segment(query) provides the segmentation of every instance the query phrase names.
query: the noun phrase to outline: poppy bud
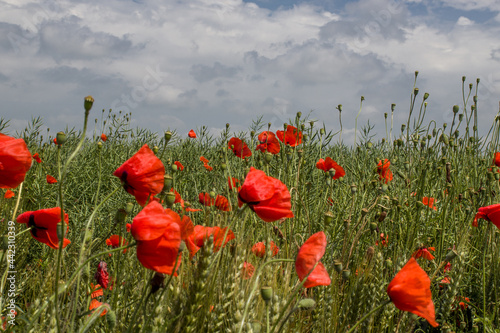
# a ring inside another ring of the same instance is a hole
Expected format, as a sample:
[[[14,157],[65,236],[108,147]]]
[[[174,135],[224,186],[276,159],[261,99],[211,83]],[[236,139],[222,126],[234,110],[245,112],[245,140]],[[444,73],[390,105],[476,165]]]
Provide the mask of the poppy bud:
[[[334,268],[336,272],[340,274],[341,273],[343,268],[342,266],[342,262],[341,262],[337,260],[335,261],[334,262]]]
[[[61,222],[60,221],[57,225],[57,236],[59,240],[64,238],[66,234],[66,228],[67,230],[65,223]]]
[[[387,212],[386,211],[382,211],[380,214],[378,221],[381,222],[384,220],[385,220],[386,216],[387,216]]]
[[[454,258],[458,256],[458,253],[454,250],[450,250],[447,254],[444,259],[445,262],[449,262],[453,260]]]
[[[85,97],[84,102],[84,108],[87,114],[89,112],[93,105],[94,101],[93,97],[89,95],[90,96]]]
[[[292,153],[291,152],[287,152],[286,155],[288,161],[291,161],[292,159]]]
[[[339,104],[337,107],[337,109],[340,111],[338,112],[342,112],[342,106],[343,108],[342,104]]]
[[[363,217],[367,215],[369,211],[368,210],[367,208],[363,208],[361,211],[361,214]]]
[[[377,223],[373,222],[371,222],[370,225],[370,229],[372,232],[377,230],[378,226]]]
[[[401,132],[405,132],[404,131],[406,128],[406,124],[402,124],[401,127]]]
[[[386,184],[382,184],[382,186],[380,188],[380,192],[383,193],[387,192],[388,188],[388,185]]]
[[[224,163],[221,164],[221,169],[224,170],[228,169],[227,168],[227,165]]]
[[[388,115],[388,114],[386,111],[384,114],[384,118],[387,119]]]
[[[452,111],[453,109],[453,113],[455,114],[459,112],[459,106],[458,105],[454,105]]]
[[[363,96],[361,96],[361,102],[365,100],[365,97]]]
[[[296,113],[296,116],[299,120],[302,114],[300,111]]]
[[[446,145],[450,144],[449,143],[449,139],[447,135],[443,133],[440,138],[439,141]]]
[[[419,89],[418,88],[414,88],[414,92],[413,90],[414,96],[417,96],[419,92]]]
[[[342,278],[344,281],[348,280],[351,274],[350,270],[346,269],[342,270]]]
[[[273,295],[273,291],[272,287],[262,287],[261,290],[261,295],[262,299],[266,302],[266,304],[271,300]]]
[[[320,130],[320,135],[325,135],[325,130],[326,129],[322,128]]]
[[[462,82],[465,82],[466,78],[466,76],[462,76]]]
[[[335,175],[335,170],[336,169],[332,168],[329,170],[329,174],[331,178],[332,176],[332,179]]]
[[[166,204],[169,208],[170,207],[174,204],[175,200],[175,193],[173,192],[168,192],[166,195]]]
[[[255,131],[252,130],[250,133],[250,136],[253,137],[255,136]]]
[[[328,211],[324,213],[324,221],[326,226],[330,225],[333,220],[333,218],[334,216],[332,212]]]
[[[393,112],[395,109],[396,105],[397,104],[393,103],[391,105],[391,111]]]
[[[173,181],[173,177],[167,174],[164,177],[164,188],[167,189],[173,188],[172,187]]]
[[[56,135],[56,143],[59,145],[63,145],[61,144],[65,143],[67,138],[65,133],[63,132],[58,132]]]
[[[372,142],[367,142],[366,146],[368,150],[372,148],[373,145]]]
[[[152,149],[152,151],[155,153],[153,154],[157,154],[159,150],[159,147],[158,146],[154,146]]]
[[[211,198],[215,199],[216,197],[216,193],[214,191],[210,191],[209,194]]]
[[[305,298],[298,302],[297,306],[296,306],[298,309],[307,310],[311,309],[315,307],[316,303],[313,299],[309,298]]]
[[[472,90],[473,86],[473,84],[471,83],[469,83],[469,89]]]
[[[127,213],[125,209],[118,209],[115,215],[115,221],[119,222],[120,223],[124,222],[127,215]]]
[[[129,202],[129,204],[128,202],[125,207],[125,211],[128,215],[129,214],[132,212],[134,204]]]
[[[271,161],[273,156],[272,155],[270,152],[266,152],[264,155],[264,160],[266,164],[269,164]]]
[[[116,325],[116,314],[113,310],[109,310],[108,312],[107,310],[107,314],[106,318],[108,325],[111,331]]]
[[[176,164],[172,164],[171,166],[171,170],[174,172],[176,172],[178,170],[178,166]]]
[[[102,142],[100,140],[97,144],[97,145],[98,150],[101,150],[103,146]]]
[[[351,193],[354,194],[357,192],[357,186],[354,184],[353,183],[350,187],[351,189]]]

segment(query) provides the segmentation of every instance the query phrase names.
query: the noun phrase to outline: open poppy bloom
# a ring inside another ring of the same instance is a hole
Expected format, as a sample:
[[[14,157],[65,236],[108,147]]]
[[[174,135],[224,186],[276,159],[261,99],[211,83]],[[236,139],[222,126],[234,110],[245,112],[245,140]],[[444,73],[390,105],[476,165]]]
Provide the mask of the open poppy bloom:
[[[30,169],[32,161],[31,153],[30,153],[24,140],[20,138],[18,139],[0,133],[0,188],[15,188],[24,181],[26,173]]]
[[[178,214],[169,209],[163,209],[162,205],[155,201],[151,201],[133,220],[131,230],[131,234],[137,242],[137,257],[141,264],[145,267],[160,273],[177,275],[177,270],[181,262],[180,254],[177,260],[181,239],[181,220]],[[176,260],[178,265],[174,268]]]
[[[215,202],[215,200],[211,197],[209,193],[205,192],[199,194],[199,201],[202,205],[207,206],[213,206]]]
[[[108,138],[107,138],[106,134],[102,133],[100,137],[103,142],[106,142]]]
[[[43,209],[35,211],[27,211],[18,216],[16,220],[19,223],[24,223],[30,230],[32,237],[54,249],[59,249],[59,239],[57,235],[57,225],[61,220],[61,211],[60,207],[55,207],[53,208]],[[66,230],[67,232],[69,223],[68,214],[64,213],[64,223],[67,225]],[[67,239],[63,239],[63,249],[72,242]]]
[[[89,311],[93,311],[103,305],[103,303],[99,302],[96,298],[92,299],[89,307]],[[100,315],[101,317],[105,315],[106,315],[107,311],[106,307],[101,313]]]
[[[425,319],[434,327],[439,326],[435,319],[435,309],[432,300],[432,296],[430,288],[430,279],[414,258],[410,258],[408,262],[396,275],[387,287],[387,293],[391,300],[397,308],[403,311],[407,311],[415,314]]]
[[[266,175],[263,171],[251,167],[238,194],[239,204],[240,208],[245,203],[263,220],[267,222],[272,222],[284,218],[289,218],[294,216],[291,210],[291,197],[286,185],[279,180]]]
[[[135,197],[137,202],[142,206],[144,206],[150,197],[150,195],[156,195],[162,191],[164,184],[164,174],[165,172],[163,164],[161,161],[146,144],[141,149],[128,160],[121,165],[113,174],[119,178],[122,182],[124,189]]]
[[[335,173],[332,179],[338,179],[345,176],[345,172],[343,168],[339,165],[332,159],[330,157],[326,157],[326,159],[325,160],[321,159],[316,163],[316,167],[326,172],[328,172],[333,169]]]
[[[216,199],[215,200],[215,205],[218,210],[225,211],[231,211],[231,206],[227,198],[221,195],[217,195]]]
[[[207,163],[209,163],[208,159],[207,159],[203,156],[201,156],[200,159],[200,161],[202,161],[204,166],[208,171],[212,171],[214,169]]]
[[[232,150],[235,155],[240,158],[243,159],[247,157],[250,157],[252,154],[251,150],[248,148],[247,144],[240,139],[236,137],[234,137],[229,140],[228,144],[228,148]]]
[[[118,235],[113,235],[109,237],[111,238],[106,239],[106,245],[110,246],[113,248],[121,247],[127,245],[128,245],[128,243],[126,239]],[[128,249],[124,249],[122,253],[126,253]]]
[[[92,283],[90,283],[90,287],[91,291],[90,290],[91,298],[96,298],[100,296],[103,296],[103,289],[100,284],[95,285]]]
[[[193,129],[191,129],[188,134],[188,137],[191,138],[196,138],[197,136]]]
[[[437,210],[437,207],[433,204],[435,203],[435,199],[431,197],[423,197],[422,199],[422,203],[432,209]]]
[[[4,195],[5,200],[6,199],[9,199],[15,196],[15,193],[13,191],[9,190],[7,190]]]
[[[57,179],[54,177],[50,175],[46,175],[46,181],[48,184],[52,184],[57,183]]]
[[[435,252],[435,248],[433,247],[427,247],[429,248],[424,247],[420,247],[419,249],[412,254],[412,257],[417,259],[421,257],[422,257],[428,260],[433,260],[435,257],[429,252],[431,251]]]
[[[246,279],[250,279],[253,275],[255,270],[255,268],[251,263],[245,262],[244,261],[242,272],[243,279],[248,280]]]
[[[320,261],[325,252],[327,243],[326,236],[323,231],[314,234],[306,240],[299,250],[295,264],[295,268],[300,281],[302,281],[308,276],[306,281],[303,286],[306,288],[310,288],[321,285],[325,286],[330,285],[331,280],[327,271],[323,264]]]
[[[496,227],[500,229],[500,204],[495,204],[488,206],[479,208],[477,213],[472,224],[472,226],[477,227],[478,225],[478,219],[483,219],[492,222]]]
[[[240,182],[239,180],[233,177],[229,178],[228,176],[228,185],[230,190],[236,189],[238,193],[241,187],[239,186]]]
[[[498,167],[500,167],[500,152],[496,152],[494,155],[494,158],[493,163]]]
[[[260,143],[261,144],[257,145],[256,150],[259,150],[263,152],[268,152],[272,154],[278,154],[280,150],[280,144],[274,133],[269,131],[263,131],[262,133],[258,135],[258,139]]]
[[[184,167],[181,162],[177,161],[174,162],[174,163],[177,167],[177,168],[179,171],[183,171],[184,169]]]
[[[264,243],[263,242],[259,242],[255,244],[252,247],[251,251],[258,257],[263,258],[266,254],[266,247]],[[271,253],[271,257],[273,257],[277,255],[279,251],[279,249],[273,241],[270,242]]]
[[[108,288],[109,278],[109,274],[107,270],[107,263],[104,261],[100,261],[97,268],[96,272],[94,275],[94,277],[98,284],[99,285],[106,289]]]
[[[41,163],[42,162],[41,158],[40,158],[38,153],[35,153],[32,157],[37,163]]]
[[[298,131],[299,130],[295,127],[291,125],[287,125],[287,127],[286,131],[282,131],[280,130],[276,131],[276,135],[279,139],[281,141],[287,145],[294,147],[302,143],[302,132]]]
[[[390,169],[390,162],[387,158],[382,161],[381,159],[378,163],[377,167],[377,171],[379,175],[379,180],[383,180],[386,184],[390,181],[392,181],[393,177],[392,171]]]
[[[222,247],[220,246],[225,246],[229,241],[235,239],[235,236],[232,230],[228,230],[227,226],[224,228],[216,227],[207,227],[198,225],[195,226],[192,234],[187,238],[186,244],[190,252],[190,256],[193,257],[197,252],[204,244],[207,239],[211,236],[213,236],[214,250],[212,251],[217,252]],[[226,235],[225,240],[223,245],[224,236]]]

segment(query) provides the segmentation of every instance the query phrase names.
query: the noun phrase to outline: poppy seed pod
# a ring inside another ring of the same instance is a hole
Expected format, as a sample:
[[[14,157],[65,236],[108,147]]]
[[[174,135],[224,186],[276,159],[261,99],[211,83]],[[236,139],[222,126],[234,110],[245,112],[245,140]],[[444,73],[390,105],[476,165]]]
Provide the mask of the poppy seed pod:
[[[176,164],[172,164],[171,166],[171,170],[174,172],[176,172],[178,170],[178,166]],[[154,151],[154,148],[153,149]]]
[[[334,262],[334,270],[338,273],[340,274],[342,272],[343,268],[342,262],[341,262],[337,260],[335,261]]]
[[[267,287],[262,287],[260,293],[262,298],[266,303],[266,304],[271,300],[273,295],[273,291],[272,287],[269,287],[265,286]]]
[[[172,133],[170,131],[166,131],[164,134],[165,144],[167,144],[170,140],[172,136]]]
[[[125,212],[128,214],[130,214],[132,212],[134,204],[130,202],[126,204],[125,208]]]
[[[93,97],[89,95],[90,96],[85,97],[84,102],[84,108],[87,114],[90,111],[93,105],[94,101]]]
[[[388,114],[386,111],[384,114],[384,118],[387,119],[388,115]]]
[[[351,189],[351,193],[354,194],[357,192],[357,186],[354,184],[353,183],[350,187]]]
[[[325,130],[326,129],[322,128],[320,130],[320,135],[325,135]]]
[[[340,111],[338,112],[342,112],[342,108],[343,108],[342,104],[339,104],[337,107],[337,109]]]
[[[58,145],[61,145],[65,143],[67,139],[66,135],[65,133],[61,131],[56,134],[56,141]]]
[[[266,164],[269,164],[271,161],[273,156],[270,152],[266,152],[264,155],[264,160]]]
[[[418,88],[414,88],[414,92],[413,90],[414,96],[417,96],[419,92],[419,89]]]
[[[350,270],[346,269],[342,270],[342,279],[345,281],[349,279],[351,274]]]
[[[370,229],[372,232],[377,230],[378,226],[377,223],[373,222],[371,222],[370,225]]]
[[[333,220],[333,219],[334,216],[332,212],[328,211],[324,213],[324,222],[326,226],[330,225]]]
[[[167,174],[167,175],[164,176],[164,189],[168,189],[172,188],[173,182],[173,177]]]
[[[166,195],[166,204],[169,208],[170,207],[174,204],[175,200],[175,193],[173,192],[168,192]]]
[[[404,131],[406,128],[406,124],[402,124],[401,127],[401,132],[405,132]]]
[[[424,97],[423,98],[424,100],[428,99],[429,95],[429,93],[424,93]]]

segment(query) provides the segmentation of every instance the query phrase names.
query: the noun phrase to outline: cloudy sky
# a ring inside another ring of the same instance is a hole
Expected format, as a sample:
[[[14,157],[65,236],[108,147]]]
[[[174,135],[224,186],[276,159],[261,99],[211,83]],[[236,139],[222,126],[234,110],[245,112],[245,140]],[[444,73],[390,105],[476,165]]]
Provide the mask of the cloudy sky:
[[[343,139],[352,141],[355,115],[359,112],[360,96],[365,96],[357,127],[365,126],[369,119],[378,134],[385,135],[384,112],[390,112],[390,103],[397,103],[394,113],[395,133],[407,119],[415,71],[419,71],[417,85],[419,89],[418,104],[425,91],[429,93],[427,121],[434,119],[439,124],[452,122],[452,105],[462,105],[462,76],[466,76],[466,85],[479,79],[479,110],[480,128],[485,134],[498,110],[500,97],[500,0],[494,0],[361,0],[357,1],[335,0],[217,0],[135,0],[74,0],[46,1],[0,0],[0,117],[11,120],[9,132],[23,129],[33,116],[42,116],[46,125],[55,131],[63,129],[68,125],[81,127],[83,96],[92,95],[95,99],[92,118],[100,117],[102,108],[132,112],[132,125],[160,132],[176,129],[181,135],[204,125],[215,134],[229,122],[233,131],[247,130],[258,117],[278,129],[299,111],[334,131],[339,129],[337,105],[342,104]]]

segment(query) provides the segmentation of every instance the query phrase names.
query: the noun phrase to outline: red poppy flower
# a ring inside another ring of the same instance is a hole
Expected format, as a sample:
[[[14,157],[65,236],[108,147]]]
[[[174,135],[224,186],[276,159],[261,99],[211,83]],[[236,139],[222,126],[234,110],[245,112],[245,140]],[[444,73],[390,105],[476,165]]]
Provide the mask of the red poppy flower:
[[[239,186],[240,182],[239,180],[233,177],[228,177],[228,185],[230,190],[236,189],[237,191],[238,193],[241,187]]]
[[[96,298],[92,299],[89,307],[89,311],[93,311],[103,305],[103,303],[99,302]],[[106,307],[101,313],[100,315],[101,317],[105,315],[106,315],[107,311]]]
[[[497,167],[500,167],[500,152],[496,152],[494,156],[493,164],[494,163]]]
[[[42,162],[41,158],[40,158],[38,153],[35,153],[32,157],[37,163],[41,163]]]
[[[261,144],[257,145],[256,150],[259,150],[263,152],[269,152],[272,154],[278,154],[280,150],[280,144],[274,133],[269,131],[265,131],[260,134],[259,133],[258,139],[260,143]]]
[[[417,259],[421,257],[422,257],[428,260],[433,260],[435,257],[429,252],[431,251],[435,252],[435,248],[433,247],[426,248],[424,247],[420,247],[419,249],[412,254],[412,257]]]
[[[217,195],[216,199],[215,200],[215,205],[218,210],[225,211],[231,211],[231,206],[227,198],[221,195]]]
[[[215,202],[215,200],[211,197],[209,193],[205,192],[199,194],[199,201],[202,205],[207,206],[213,206]]]
[[[386,184],[390,181],[392,181],[393,177],[392,171],[390,169],[390,162],[388,159],[384,159],[384,161],[380,160],[378,163],[377,167],[377,171],[379,175],[379,179],[384,181]]]
[[[204,166],[208,171],[212,171],[213,169],[212,167],[208,165],[209,161],[205,157],[201,156],[200,159],[200,161],[202,161]]]
[[[255,270],[255,268],[251,263],[245,262],[244,261],[242,272],[243,279],[248,280],[246,279],[250,279],[253,275]]]
[[[302,143],[302,132],[298,131],[298,129],[292,125],[288,125],[286,131],[279,131],[281,130],[276,131],[276,135],[279,139],[281,141],[286,144],[292,146],[290,147],[294,147]]]
[[[61,220],[61,211],[60,207],[55,207],[53,208],[43,209],[35,211],[28,211],[18,216],[16,220],[19,223],[25,223],[30,230],[32,237],[54,249],[59,249],[59,240],[57,234],[57,225]],[[66,231],[69,229],[68,223],[69,224],[68,214],[64,213],[64,221],[67,226]],[[69,239],[64,239],[63,244],[63,248],[64,248],[71,243]]]
[[[108,288],[109,278],[109,274],[107,270],[107,263],[103,261],[100,261],[97,268],[96,272],[94,275],[95,280],[96,280],[99,285],[106,289]]]
[[[24,140],[22,139],[16,139],[0,133],[0,188],[15,188],[24,181],[26,173],[30,169],[32,161],[31,155]]]
[[[137,202],[142,206],[144,206],[150,196],[160,193],[164,185],[164,167],[161,161],[146,144],[138,151],[138,152],[120,166],[113,174],[119,178],[122,182],[124,189],[135,197]]]
[[[4,198],[9,199],[15,196],[15,193],[13,191],[9,190],[7,190],[4,195]]]
[[[107,138],[106,134],[102,133],[100,137],[103,142],[106,142],[108,138]]]
[[[46,175],[46,181],[48,184],[52,184],[57,183],[57,179],[50,175]]]
[[[326,160],[321,159],[316,163],[316,167],[326,172],[328,172],[332,169],[336,172],[332,178],[333,179],[338,179],[345,176],[345,172],[343,168],[339,165],[332,159],[330,157],[326,157]]]
[[[403,311],[407,311],[415,314],[427,320],[433,327],[439,326],[435,319],[435,309],[432,300],[432,296],[430,288],[430,279],[414,258],[410,258],[408,262],[396,275],[387,287],[387,293],[391,300],[397,308]]]
[[[239,204],[240,208],[244,202],[264,221],[269,222],[275,221],[284,218],[289,218],[294,216],[291,210],[291,197],[286,185],[279,180],[266,175],[263,171],[251,167],[238,194]]]
[[[112,246],[112,248],[122,247],[123,246],[128,245],[128,243],[126,239],[118,235],[113,235],[109,237],[111,238],[106,239],[106,245],[111,246]],[[128,249],[124,249],[122,253],[126,253]]]
[[[384,233],[381,233],[380,236],[380,243],[382,247],[386,247],[388,244],[388,237],[389,239],[388,235],[384,235]],[[375,245],[379,245],[379,241],[376,241]]]
[[[422,203],[432,209],[437,210],[437,208],[435,205],[434,207],[435,199],[431,197],[423,197],[422,199]]]
[[[197,136],[193,129],[191,129],[188,134],[188,137],[191,138],[196,138]]]
[[[126,226],[126,231],[129,232],[130,232],[132,225],[131,223],[127,223]]]
[[[472,226],[477,227],[478,225],[478,220],[479,218],[492,222],[496,227],[500,229],[500,204],[495,204],[488,206],[479,208],[477,213],[474,219]]]
[[[322,230],[320,232],[313,234],[301,247],[298,252],[295,264],[296,271],[300,281],[303,281],[305,277],[309,274],[304,285],[305,288],[310,288],[321,285],[330,285],[331,280],[327,271],[323,264],[320,261],[325,252],[327,243],[326,236]]]
[[[91,295],[91,299],[96,298],[100,296],[103,296],[103,289],[100,284],[95,285],[92,283],[90,283]]]
[[[197,252],[204,244],[206,240],[211,236],[213,236],[214,247],[213,251],[216,252],[222,247],[220,246],[225,246],[229,241],[235,239],[235,236],[232,230],[227,230],[227,227],[223,228],[217,227],[207,227],[198,225],[194,227],[192,235],[190,235],[186,244],[189,249],[191,258],[197,253]],[[227,233],[224,244],[222,244],[226,231]]]
[[[158,202],[152,200],[133,220],[131,230],[131,234],[137,242],[137,257],[143,266],[160,273],[177,275],[177,270],[181,262],[181,258],[177,259],[179,248],[181,241],[181,220],[178,214],[169,209],[165,210]],[[174,270],[175,261],[177,260],[177,265]]]
[[[234,137],[229,140],[228,144],[228,148],[232,150],[235,155],[240,158],[243,159],[247,157],[250,157],[252,154],[251,150],[248,148],[247,144],[240,139],[236,137]]]
[[[264,243],[263,242],[259,242],[255,244],[252,247],[251,251],[258,257],[263,258],[266,254],[266,247]],[[271,256],[273,257],[277,255],[279,251],[279,249],[273,241],[270,242],[271,252]]]
[[[184,169],[184,167],[181,162],[177,161],[174,162],[174,163],[177,167],[177,168],[179,171],[183,171]]]

